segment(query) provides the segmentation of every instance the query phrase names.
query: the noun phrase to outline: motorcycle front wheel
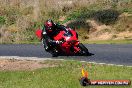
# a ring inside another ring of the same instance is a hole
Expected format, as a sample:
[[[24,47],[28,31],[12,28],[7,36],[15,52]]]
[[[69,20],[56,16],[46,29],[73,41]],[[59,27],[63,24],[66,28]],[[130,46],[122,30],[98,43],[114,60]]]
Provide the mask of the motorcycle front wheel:
[[[81,43],[79,43],[78,46],[80,49],[80,54],[87,55],[89,54],[89,52],[87,48]]]

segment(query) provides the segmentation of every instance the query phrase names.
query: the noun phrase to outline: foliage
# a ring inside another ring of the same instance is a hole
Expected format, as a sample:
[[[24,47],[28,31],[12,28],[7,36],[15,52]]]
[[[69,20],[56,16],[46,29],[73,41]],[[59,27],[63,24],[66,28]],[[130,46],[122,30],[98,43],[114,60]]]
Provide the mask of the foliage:
[[[105,80],[110,79],[108,80],[113,80],[117,79],[120,80],[124,79],[128,79],[132,80],[132,75],[131,77],[132,71],[132,67],[120,66],[114,66],[102,64],[102,65],[97,64],[93,64],[85,62],[74,61],[54,61],[48,60],[40,63],[43,65],[44,63],[45,68],[29,71],[28,70],[24,71],[0,71],[0,78],[1,87],[4,88],[15,88],[13,87],[20,88],[85,88],[81,86],[78,79],[79,79],[82,77],[81,72],[82,65],[84,65],[86,71],[88,71],[88,78],[92,80],[99,80],[97,79]],[[128,86],[118,86],[118,88],[131,88],[132,86],[132,85]],[[96,86],[98,88],[106,88],[106,86]],[[55,67],[49,67],[45,64],[48,64]],[[87,87],[90,88],[95,88],[95,86],[89,86]],[[117,86],[112,86],[112,88],[117,88]],[[71,60],[71,58],[69,59]]]
[[[118,16],[121,14],[119,12],[115,10],[110,9],[108,10],[103,10],[95,12],[94,15],[95,20],[96,20],[105,24],[110,24],[115,22],[116,20],[117,22]]]
[[[4,16],[6,19],[6,24],[9,25],[15,24],[17,19],[19,19],[17,18],[21,16],[21,13],[18,8],[12,7],[10,7],[6,6],[8,7],[4,7],[3,6],[4,10],[3,9],[1,13],[3,17]]]
[[[117,29],[117,31],[124,31],[127,26],[119,27],[123,25],[117,22],[119,21],[118,17],[120,14],[120,12],[126,12],[131,14],[132,12],[132,8],[131,10],[132,3],[127,0],[122,1],[116,0],[116,2],[114,2],[115,0],[111,2],[107,2],[104,0],[100,0],[97,2],[94,0],[84,1],[86,0],[78,1],[74,0],[70,1],[64,0],[59,2],[55,0],[48,0],[50,1],[42,0],[37,0],[39,1],[38,6],[35,6],[34,1],[30,0],[29,0],[25,2],[25,0],[11,0],[13,1],[7,0],[1,0],[0,5],[0,25],[7,27],[4,29],[8,29],[13,25],[13,26],[17,26],[13,28],[15,29],[10,29],[11,30],[16,30],[20,32],[14,33],[12,34],[12,31],[7,30],[3,32],[6,33],[7,31],[7,34],[20,36],[18,40],[29,41],[36,41],[35,35],[32,35],[34,31],[42,26],[44,21],[50,18],[56,22],[60,21],[58,19],[62,16],[66,17],[66,18],[63,22],[59,22],[64,24],[65,23],[71,21],[68,25],[69,26],[76,29],[80,29],[83,30],[83,29],[88,33],[90,27],[88,23],[86,23],[87,19],[94,19],[98,21],[100,23],[108,25],[114,25]],[[13,38],[12,36],[13,41],[17,41],[14,36]],[[10,38],[4,38],[3,41],[6,39],[12,39]],[[35,19],[35,15],[37,15],[37,20]],[[115,26],[116,21],[118,24]],[[58,4],[61,2],[63,4]],[[26,38],[29,36],[30,36],[30,38]],[[35,12],[36,9],[36,14]]]
[[[1,25],[5,24],[6,20],[4,16],[0,16],[0,25]]]

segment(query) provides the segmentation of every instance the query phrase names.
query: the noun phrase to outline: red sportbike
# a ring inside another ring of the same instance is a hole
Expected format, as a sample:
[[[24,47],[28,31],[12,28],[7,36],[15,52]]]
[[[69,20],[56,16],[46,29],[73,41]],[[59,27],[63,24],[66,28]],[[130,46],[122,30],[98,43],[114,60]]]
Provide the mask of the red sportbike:
[[[68,29],[68,32],[64,31],[60,31],[54,38],[54,40],[62,41],[62,43],[58,45],[57,45],[52,49],[56,49],[57,50],[59,54],[57,55],[86,55],[84,56],[88,55],[87,56],[91,55],[91,53],[89,53],[88,49],[81,43],[80,43],[78,39],[78,35],[76,31],[70,28],[66,28],[67,31]],[[36,35],[40,38],[41,38],[42,30],[37,30],[36,33]]]

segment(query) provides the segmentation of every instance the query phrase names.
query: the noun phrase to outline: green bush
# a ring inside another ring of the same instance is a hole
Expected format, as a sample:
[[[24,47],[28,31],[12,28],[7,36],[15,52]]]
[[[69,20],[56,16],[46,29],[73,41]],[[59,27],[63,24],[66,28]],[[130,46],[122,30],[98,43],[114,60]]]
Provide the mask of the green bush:
[[[68,24],[67,26],[74,29],[87,29],[87,31],[90,27],[89,24],[84,21],[86,20],[83,20],[79,19],[81,20],[76,20]]]
[[[89,8],[84,7],[73,11],[69,16],[71,18],[76,19],[80,19],[81,18],[82,19],[91,18],[93,14],[95,11],[94,10],[90,10]]]
[[[95,12],[94,15],[95,20],[96,20],[107,25],[110,24],[115,23],[117,21],[118,17],[120,14],[120,12],[115,10],[109,9],[107,10],[103,10]]]
[[[0,25],[6,24],[5,23],[6,20],[4,16],[0,16]]]

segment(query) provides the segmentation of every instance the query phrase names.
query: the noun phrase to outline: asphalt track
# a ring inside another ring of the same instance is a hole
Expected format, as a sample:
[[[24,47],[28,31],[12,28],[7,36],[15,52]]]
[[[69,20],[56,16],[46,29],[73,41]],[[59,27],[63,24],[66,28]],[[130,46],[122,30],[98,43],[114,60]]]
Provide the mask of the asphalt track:
[[[132,66],[132,44],[121,44],[123,45],[119,44],[89,44],[85,45],[89,50],[90,52],[96,54],[92,56],[60,56],[56,58],[52,58],[52,56],[48,53],[44,51],[43,46],[39,44],[40,45],[23,44],[11,44],[13,45],[9,44],[1,44],[0,47],[0,56],[11,56],[28,57],[36,57],[46,59],[44,58],[61,59],[70,59],[86,61],[90,62],[103,63],[112,64],[121,65]]]

